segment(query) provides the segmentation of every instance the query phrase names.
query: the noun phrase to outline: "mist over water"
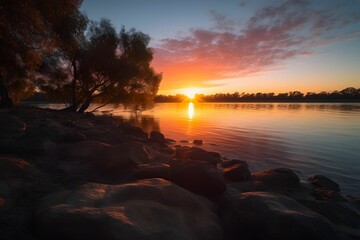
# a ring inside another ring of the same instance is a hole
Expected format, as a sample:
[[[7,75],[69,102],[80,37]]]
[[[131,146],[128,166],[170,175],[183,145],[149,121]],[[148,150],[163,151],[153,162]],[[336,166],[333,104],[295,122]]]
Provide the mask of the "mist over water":
[[[301,179],[305,180],[313,174],[321,174],[331,178],[339,183],[343,193],[360,195],[360,103],[195,103],[159,103],[154,109],[134,115],[120,107],[109,106],[100,110],[99,114],[111,114],[115,116],[120,116],[149,132],[153,130],[163,132],[167,138],[176,140],[176,144],[187,145],[191,146],[194,139],[201,139],[204,143],[201,147],[205,149],[220,152],[225,158],[246,160],[249,164],[252,171],[275,167],[287,167],[295,170]],[[186,139],[189,143],[179,142]]]

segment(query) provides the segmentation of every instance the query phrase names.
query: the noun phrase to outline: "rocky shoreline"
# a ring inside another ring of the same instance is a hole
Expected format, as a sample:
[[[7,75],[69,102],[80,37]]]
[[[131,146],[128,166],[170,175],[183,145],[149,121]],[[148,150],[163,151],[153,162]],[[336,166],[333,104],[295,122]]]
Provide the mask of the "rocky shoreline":
[[[301,182],[298,177],[291,169],[283,168],[269,169],[251,174],[247,162],[235,159],[225,160],[219,153],[206,151],[198,147],[180,146],[170,142],[159,131],[150,134],[117,118],[106,116],[95,116],[90,113],[80,114],[24,107],[0,111],[0,239],[23,239],[29,240],[52,239],[195,239],[203,240],[268,239],[360,239],[360,202],[358,198],[342,195],[340,186],[329,178],[320,175],[310,176],[307,182]]]

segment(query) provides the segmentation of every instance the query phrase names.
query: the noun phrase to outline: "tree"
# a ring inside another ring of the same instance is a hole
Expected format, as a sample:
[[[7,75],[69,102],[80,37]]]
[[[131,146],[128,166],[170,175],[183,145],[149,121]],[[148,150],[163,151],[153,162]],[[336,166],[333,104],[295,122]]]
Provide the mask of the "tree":
[[[17,96],[33,89],[32,81],[34,78],[32,75],[36,69],[40,66],[43,56],[48,53],[61,42],[65,41],[71,30],[71,26],[70,22],[75,19],[74,16],[79,16],[79,10],[82,0],[12,0],[10,1],[1,1],[0,4],[0,96],[0,107],[10,107],[14,104],[10,96]]]
[[[44,69],[43,73],[45,77],[42,82],[42,89],[55,99],[62,100],[68,104],[67,110],[74,111],[83,112],[95,101],[102,104],[101,106],[111,103],[123,103],[127,106],[131,107],[135,110],[140,110],[150,107],[153,99],[156,95],[161,79],[161,75],[157,73],[151,68],[150,64],[152,60],[152,52],[148,45],[150,40],[149,36],[133,29],[126,31],[123,27],[118,35],[109,20],[104,19],[99,22],[91,22],[78,43],[77,49],[79,53],[76,57],[67,51],[60,49],[47,60],[49,67]]]

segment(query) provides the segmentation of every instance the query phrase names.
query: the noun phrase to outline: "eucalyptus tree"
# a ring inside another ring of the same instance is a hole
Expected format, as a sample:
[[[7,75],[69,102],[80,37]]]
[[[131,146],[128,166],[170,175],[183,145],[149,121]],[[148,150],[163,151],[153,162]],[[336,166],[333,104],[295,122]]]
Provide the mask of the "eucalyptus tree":
[[[49,68],[44,68],[41,88],[51,97],[57,100],[61,100],[68,104],[67,110],[80,112],[84,112],[89,107],[91,103],[96,102],[102,106],[111,103],[122,103],[135,109],[140,110],[150,107],[157,92],[161,79],[161,74],[158,74],[150,65],[153,57],[153,53],[149,46],[150,37],[133,29],[126,31],[123,27],[118,34],[108,19],[103,19],[99,22],[90,22],[81,39],[77,44],[78,53],[75,58],[68,52],[60,50],[54,55],[47,59]]]

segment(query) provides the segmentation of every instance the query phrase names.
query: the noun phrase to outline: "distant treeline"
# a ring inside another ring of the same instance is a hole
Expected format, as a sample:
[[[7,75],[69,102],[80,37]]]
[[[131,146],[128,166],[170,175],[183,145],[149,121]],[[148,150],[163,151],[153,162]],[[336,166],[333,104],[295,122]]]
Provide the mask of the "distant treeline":
[[[340,101],[338,102],[360,101],[360,88],[357,89],[352,87],[350,87],[340,91],[326,92],[325,91],[317,93],[313,92],[309,92],[305,94],[299,91],[291,91],[293,92],[275,94],[273,93],[241,93],[237,92],[231,93],[218,93],[210,95],[198,94],[195,97],[197,101],[210,102],[271,102],[275,101],[287,102],[285,101],[294,102],[333,102]],[[180,102],[188,100],[187,96],[182,94],[175,95],[159,95],[155,97],[155,102]]]

